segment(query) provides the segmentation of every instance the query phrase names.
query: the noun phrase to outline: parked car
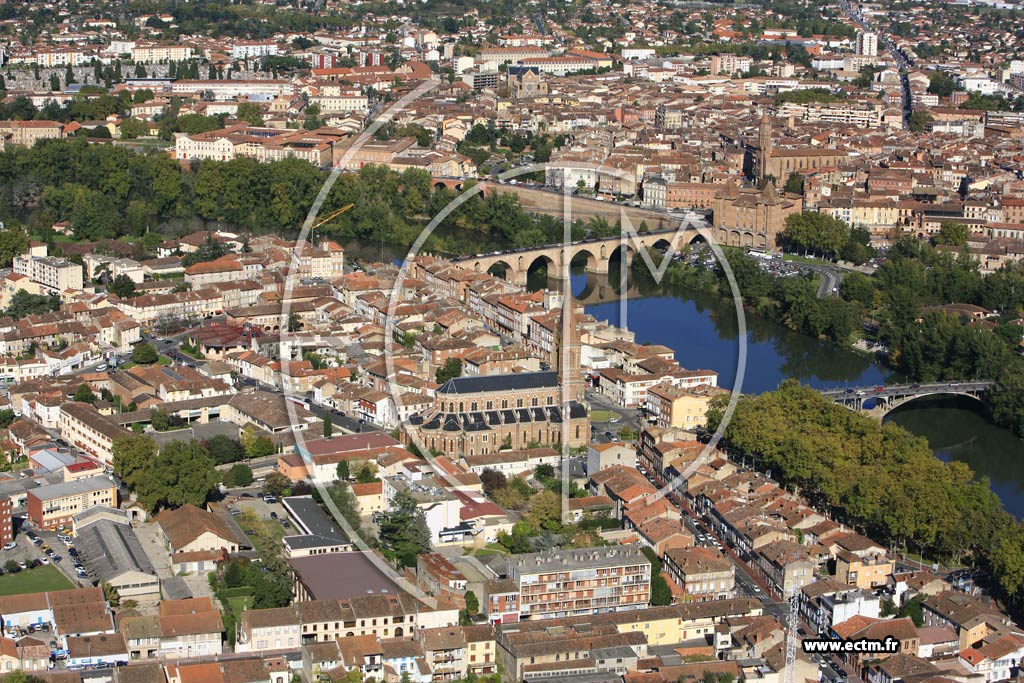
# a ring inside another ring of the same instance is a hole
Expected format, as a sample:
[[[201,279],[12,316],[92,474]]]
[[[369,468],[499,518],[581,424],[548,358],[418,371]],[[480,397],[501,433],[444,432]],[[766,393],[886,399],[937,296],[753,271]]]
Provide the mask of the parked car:
[[[13,541],[6,543],[3,547],[4,550],[11,550],[16,549],[17,545],[16,541]]]

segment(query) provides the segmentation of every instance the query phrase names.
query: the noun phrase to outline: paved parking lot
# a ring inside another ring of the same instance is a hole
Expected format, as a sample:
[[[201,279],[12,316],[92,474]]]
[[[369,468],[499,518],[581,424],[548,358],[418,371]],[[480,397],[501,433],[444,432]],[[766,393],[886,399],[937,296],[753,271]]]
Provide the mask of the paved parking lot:
[[[240,498],[233,500],[229,497],[228,507],[240,510],[251,512],[256,515],[259,519],[265,520],[269,520],[273,519],[270,513],[274,513],[284,529],[285,536],[295,532],[295,528],[291,525],[286,511],[280,501],[273,503],[266,503],[258,494],[253,494],[253,498]]]
[[[83,587],[94,585],[94,577],[86,578],[79,578],[73,565],[72,557],[67,546],[59,539],[57,531],[43,531],[23,522],[17,534],[15,539],[18,544],[16,551],[3,551],[6,552],[26,552],[31,559],[48,559],[53,564],[76,586]],[[39,545],[32,543],[25,531],[30,531],[42,541]],[[50,553],[45,552],[48,545]]]

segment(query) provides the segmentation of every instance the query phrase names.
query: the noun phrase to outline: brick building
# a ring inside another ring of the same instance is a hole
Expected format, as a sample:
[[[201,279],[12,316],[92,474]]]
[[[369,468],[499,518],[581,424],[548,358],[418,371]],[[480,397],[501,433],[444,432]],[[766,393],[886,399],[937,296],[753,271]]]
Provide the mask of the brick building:
[[[734,181],[728,181],[716,195],[713,222],[716,240],[722,245],[775,250],[777,235],[784,230],[786,216],[802,211],[802,198],[797,195],[780,194],[770,180],[763,189],[751,188],[740,189]]]

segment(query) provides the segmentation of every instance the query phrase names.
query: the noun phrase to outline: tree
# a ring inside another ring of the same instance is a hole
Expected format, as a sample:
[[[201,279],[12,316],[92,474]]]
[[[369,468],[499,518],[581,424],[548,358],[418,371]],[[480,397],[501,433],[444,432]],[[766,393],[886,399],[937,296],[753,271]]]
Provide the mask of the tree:
[[[149,127],[143,122],[134,118],[125,118],[120,125],[121,138],[127,140],[132,140],[149,134]]]
[[[112,442],[112,463],[115,472],[130,489],[135,490],[146,471],[158,454],[157,444],[151,437],[140,434],[122,435]]]
[[[4,313],[8,317],[19,319],[29,315],[45,313],[60,309],[60,298],[55,295],[48,296],[31,294],[23,289],[19,289],[12,295],[7,308]]]
[[[386,513],[379,524],[379,539],[383,553],[400,567],[415,567],[417,555],[431,551],[431,535],[423,511],[407,491],[398,491],[393,498],[390,510]]]
[[[945,221],[941,224],[939,233],[935,236],[934,241],[936,245],[946,245],[958,247],[966,247],[970,232],[968,226],[962,223],[950,221]]]
[[[940,97],[949,97],[956,89],[956,83],[953,77],[946,73],[941,71],[936,71],[929,76],[929,85],[927,91]]]
[[[28,674],[20,670],[16,670],[9,673],[6,673],[3,678],[4,683],[43,683],[44,679],[38,676]],[[17,567],[16,562],[14,567]]]
[[[159,454],[144,471],[143,476],[137,477],[136,492],[141,504],[152,513],[162,509],[175,509],[187,504],[203,507],[221,478],[215,469],[213,461],[197,441],[176,441],[164,445]]]
[[[240,442],[225,435],[218,435],[211,438],[205,442],[205,446],[208,453],[217,465],[221,465],[236,462],[242,460],[246,455],[245,451]]]
[[[471,616],[478,614],[480,606],[479,604],[479,600],[472,590],[467,590],[464,597],[465,599],[465,611]]]
[[[918,133],[924,132],[927,128],[934,120],[931,114],[924,110],[917,110],[912,113],[908,121],[908,128],[911,132]]]
[[[253,481],[253,474],[251,469],[243,463],[237,463],[230,468],[225,476],[225,484],[231,487],[245,487],[250,485]]]
[[[376,466],[367,461],[361,463],[361,464],[356,473],[356,482],[362,484],[374,483],[378,481],[376,474]]]
[[[287,325],[287,332],[294,332],[300,330],[302,327],[302,323],[297,313],[291,311],[288,316]]]
[[[348,481],[351,475],[350,470],[350,466],[347,460],[341,460],[336,467],[336,476],[339,481]]]
[[[119,607],[121,600],[119,593],[115,587],[107,582],[103,582],[102,587],[105,600],[113,607]]]
[[[290,488],[291,482],[289,478],[277,471],[273,471],[266,475],[262,488],[263,495],[271,495],[276,497],[280,497]]]
[[[264,125],[262,108],[254,102],[242,102],[237,105],[236,118],[242,121],[245,121],[255,126],[260,126]]]
[[[78,386],[73,396],[73,400],[79,402],[94,404],[97,399],[98,398],[87,383],[83,383]]]
[[[532,498],[528,509],[527,518],[533,526],[539,529],[550,531],[559,531],[562,527],[562,519],[561,496],[550,489],[545,489]]]
[[[1019,605],[1024,592],[1024,527],[1017,522],[1006,527],[997,537],[991,558],[994,574],[1003,593],[1012,602]]]
[[[331,438],[333,433],[333,425],[331,416],[327,415],[324,420],[323,425],[323,436],[326,438]]]
[[[813,211],[804,211],[799,213],[790,214],[785,221],[785,229],[778,236],[780,243],[790,250],[818,253],[827,257],[835,257],[850,238],[849,227],[842,221],[826,214]]]
[[[29,247],[29,238],[26,232],[21,227],[16,227],[0,231],[0,268],[10,267],[14,257],[27,252]]]
[[[252,425],[247,425],[243,431],[241,443],[247,458],[251,459],[271,456],[276,452],[276,448],[273,442],[266,436],[258,433]]]
[[[339,480],[333,484],[328,490],[331,500],[334,502],[342,516],[352,529],[358,531],[361,525],[361,521],[359,513],[359,504],[348,483],[343,480]]]
[[[129,298],[135,291],[135,282],[126,274],[122,273],[115,277],[109,286],[109,290],[120,298]]]
[[[484,494],[489,497],[493,497],[496,490],[505,488],[507,484],[507,477],[501,472],[491,468],[485,468],[480,474],[481,483]]]
[[[142,365],[149,365],[155,363],[159,360],[159,354],[155,346],[147,342],[143,342],[135,346],[130,359],[135,363]]]
[[[445,360],[443,365],[436,370],[435,377],[438,384],[443,384],[450,379],[456,378],[462,376],[462,359],[457,357],[451,357]]]
[[[8,574],[15,574],[20,571],[20,567],[18,563],[12,559],[5,562],[4,567]]]
[[[664,576],[660,573],[651,575],[651,600],[650,604],[653,606],[666,606],[672,604],[672,592]]]
[[[798,172],[792,172],[789,176],[784,187],[784,191],[788,193],[804,195],[804,176]]]

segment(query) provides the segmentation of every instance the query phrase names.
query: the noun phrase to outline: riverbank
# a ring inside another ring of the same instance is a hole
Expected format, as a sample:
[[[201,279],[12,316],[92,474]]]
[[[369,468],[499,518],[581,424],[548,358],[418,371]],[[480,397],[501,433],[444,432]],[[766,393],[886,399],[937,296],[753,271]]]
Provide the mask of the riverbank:
[[[732,388],[737,375],[738,331],[735,308],[730,298],[716,291],[695,291],[679,285],[663,286],[637,272],[636,297],[628,300],[625,323],[641,343],[663,344],[677,350],[676,357],[685,368],[717,370],[721,387]],[[968,464],[981,477],[987,477],[993,490],[1004,503],[1006,510],[1018,518],[1024,517],[1024,443],[1010,431],[994,423],[986,407],[974,399],[936,403],[922,398],[899,408],[887,419],[926,439],[937,458],[948,462],[954,460]],[[795,379],[819,390],[900,383],[907,380],[874,354],[805,335],[749,310],[746,319],[748,338],[748,356],[742,390],[749,395],[773,391],[786,379]],[[622,311],[618,301],[587,306],[587,313],[613,324],[622,324]],[[588,286],[586,275],[573,275],[573,291],[578,293]],[[610,284],[616,287],[619,276],[612,274]]]

